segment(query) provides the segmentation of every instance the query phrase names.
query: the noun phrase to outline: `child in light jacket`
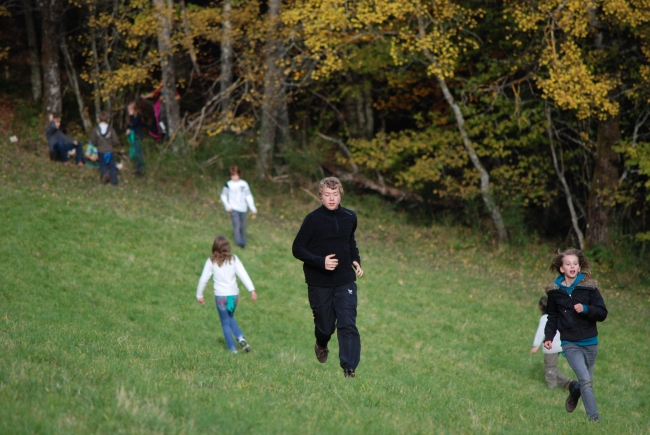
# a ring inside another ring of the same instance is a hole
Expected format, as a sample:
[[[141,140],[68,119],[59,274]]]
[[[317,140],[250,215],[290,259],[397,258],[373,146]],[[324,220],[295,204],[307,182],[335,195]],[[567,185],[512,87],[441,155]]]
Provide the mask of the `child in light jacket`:
[[[98,154],[98,160],[101,176],[101,180],[105,185],[110,180],[112,185],[118,185],[117,168],[113,149],[119,145],[119,140],[117,134],[111,125],[109,126],[110,117],[107,112],[100,112],[98,119],[98,124],[93,130],[91,134],[91,142],[96,146]]]
[[[558,358],[562,350],[560,338],[560,334],[556,333],[553,340],[551,349],[542,348],[544,356],[544,365],[545,377],[548,389],[553,389],[560,386],[567,391],[572,380],[559,370],[558,365]],[[542,313],[534,339],[533,346],[530,351],[534,355],[542,345],[544,338],[544,331],[547,321],[548,316],[547,311],[547,297],[542,297],[539,302],[538,307]]]
[[[250,208],[254,218],[257,212],[251,191],[247,182],[243,180],[241,171],[238,166],[231,166],[229,172],[231,179],[227,182],[222,191],[220,198],[226,210],[230,214],[233,226],[233,231],[236,244],[240,247],[244,248],[247,242],[246,237],[246,224],[247,210]]]
[[[239,299],[239,290],[236,279],[238,277],[251,294],[251,300],[256,301],[257,295],[253,284],[242,263],[235,255],[231,254],[230,244],[224,236],[220,235],[213,240],[212,255],[206,262],[197,287],[196,296],[198,302],[204,305],[203,293],[208,282],[212,277],[214,284],[215,301],[227,347],[233,353],[237,354],[237,348],[232,336],[236,339],[244,352],[249,352],[251,349],[234,317],[235,312]]]

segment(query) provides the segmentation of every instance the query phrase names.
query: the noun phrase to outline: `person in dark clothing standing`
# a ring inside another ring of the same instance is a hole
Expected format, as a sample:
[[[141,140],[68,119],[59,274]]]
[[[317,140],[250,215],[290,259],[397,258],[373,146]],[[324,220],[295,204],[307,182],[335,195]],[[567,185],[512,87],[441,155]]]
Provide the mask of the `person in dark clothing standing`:
[[[357,225],[357,217],[353,211],[339,206],[344,191],[340,180],[335,177],[327,177],[319,183],[318,193],[322,206],[307,215],[293,243],[292,250],[294,257],[302,261],[308,292],[309,301],[314,317],[316,344],[314,349],[319,363],[326,363],[329,351],[328,343],[336,328],[339,345],[340,364],[346,378],[354,378],[356,369],[360,360],[360,336],[356,326],[357,306],[357,287],[354,280],[363,275],[359,253],[354,236]]]
[[[128,104],[127,108],[129,116],[129,123],[126,130],[126,133],[130,147],[129,157],[135,161],[136,165],[136,175],[140,176],[144,175],[144,159],[142,147],[142,141],[143,137],[142,128],[142,117],[137,107],[135,102]]]

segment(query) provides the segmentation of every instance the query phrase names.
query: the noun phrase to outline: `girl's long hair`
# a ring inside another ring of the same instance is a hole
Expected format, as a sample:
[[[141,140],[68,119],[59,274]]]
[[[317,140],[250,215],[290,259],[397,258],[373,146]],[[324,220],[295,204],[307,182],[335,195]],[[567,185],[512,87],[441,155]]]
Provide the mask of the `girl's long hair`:
[[[233,257],[231,253],[231,248],[230,244],[226,238],[222,235],[218,235],[213,242],[212,251],[211,261],[221,267],[225,261],[226,262],[230,263]]]
[[[561,275],[560,269],[563,265],[563,261],[564,257],[571,255],[576,256],[578,260],[581,271],[585,276],[589,277],[591,273],[590,267],[591,265],[581,250],[574,248],[569,248],[563,251],[560,251],[554,256],[549,269]]]

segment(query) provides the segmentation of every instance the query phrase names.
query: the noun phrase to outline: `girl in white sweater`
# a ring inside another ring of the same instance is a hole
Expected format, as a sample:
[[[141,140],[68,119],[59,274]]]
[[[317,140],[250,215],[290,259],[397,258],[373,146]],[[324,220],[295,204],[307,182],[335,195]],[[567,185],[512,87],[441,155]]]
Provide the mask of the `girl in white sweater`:
[[[239,299],[239,290],[236,279],[238,277],[251,294],[251,300],[256,301],[257,295],[253,284],[242,263],[235,255],[231,254],[230,244],[224,236],[220,235],[215,238],[212,249],[212,256],[206,262],[197,287],[196,296],[198,303],[205,304],[203,295],[205,287],[211,277],[213,278],[215,299],[227,347],[233,354],[238,352],[232,336],[237,340],[244,352],[249,352],[251,349],[245,338],[234,317],[235,310]]]

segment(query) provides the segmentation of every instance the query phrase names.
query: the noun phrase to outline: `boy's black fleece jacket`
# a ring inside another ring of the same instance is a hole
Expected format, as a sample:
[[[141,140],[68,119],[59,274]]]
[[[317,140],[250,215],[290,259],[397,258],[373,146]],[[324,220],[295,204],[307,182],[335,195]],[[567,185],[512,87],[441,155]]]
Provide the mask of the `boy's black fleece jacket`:
[[[545,341],[552,341],[557,329],[560,333],[561,340],[577,341],[598,336],[596,322],[605,320],[608,314],[604,301],[598,289],[598,281],[591,279],[585,279],[577,284],[571,295],[554,283],[547,286],[546,291],[548,298],[547,312],[548,316],[545,332]],[[574,306],[577,302],[587,306],[587,312],[579,313],[575,311]]]
[[[354,235],[357,225],[357,216],[352,210],[340,207],[335,210],[329,210],[325,206],[321,206],[306,216],[293,243],[292,250],[294,257],[302,261],[306,284],[311,286],[322,287],[336,287],[356,280],[356,274],[352,265],[353,261],[361,262]],[[335,258],[338,259],[338,265],[333,271],[325,270],[325,256],[335,253]]]

